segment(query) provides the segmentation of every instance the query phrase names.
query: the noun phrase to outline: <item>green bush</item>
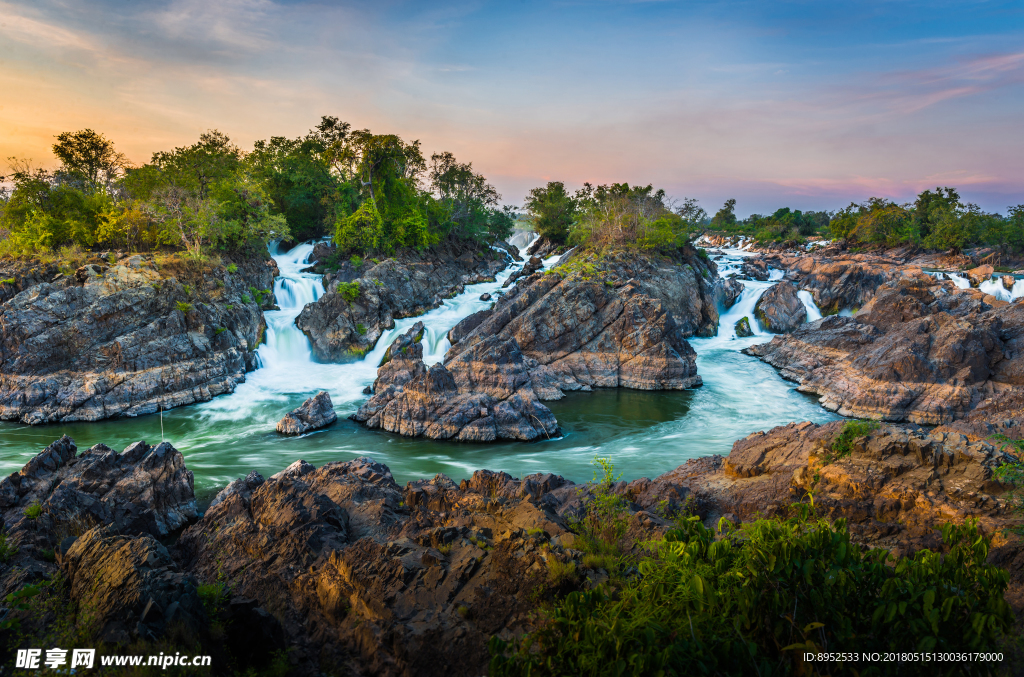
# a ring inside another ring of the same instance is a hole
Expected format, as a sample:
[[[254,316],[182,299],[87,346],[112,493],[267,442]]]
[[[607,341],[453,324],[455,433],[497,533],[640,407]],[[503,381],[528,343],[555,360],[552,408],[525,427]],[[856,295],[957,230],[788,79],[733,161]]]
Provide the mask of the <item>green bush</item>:
[[[252,299],[247,293],[243,293],[241,296],[241,301],[243,304],[247,304],[252,303]]]
[[[867,420],[857,420],[855,421],[848,421],[844,424],[839,436],[833,442],[824,458],[826,465],[852,454],[852,443],[855,439],[866,436],[879,427],[879,422]]]
[[[232,263],[231,263],[226,268],[227,272],[232,273],[236,273],[238,269],[236,264]]]
[[[990,543],[973,522],[941,528],[948,555],[922,550],[912,558],[896,558],[882,549],[868,549],[852,542],[844,519],[832,524],[814,517],[804,504],[791,519],[765,519],[736,528],[728,527],[720,540],[694,516],[666,534],[665,540],[646,544],[651,554],[638,561],[638,574],[616,592],[604,587],[569,594],[549,610],[533,632],[511,642],[492,637],[490,674],[499,677],[515,675],[773,675],[801,673],[803,652],[964,652],[992,650],[1011,628],[1015,619],[1003,597],[1010,575],[985,561]],[[886,674],[881,665],[842,662],[829,665],[830,674]],[[994,666],[972,662],[965,673],[984,674]]]
[[[42,507],[37,503],[33,503],[24,509],[23,514],[29,519],[37,519],[42,513]]]
[[[227,329],[226,327],[217,327],[214,332],[215,336],[223,333],[228,330]]]
[[[350,303],[354,302],[358,298],[360,291],[359,281],[354,281],[347,283],[343,282],[338,284],[337,292]]]
[[[192,304],[180,301],[179,300],[176,304],[177,309],[184,314],[188,314],[193,308]]]

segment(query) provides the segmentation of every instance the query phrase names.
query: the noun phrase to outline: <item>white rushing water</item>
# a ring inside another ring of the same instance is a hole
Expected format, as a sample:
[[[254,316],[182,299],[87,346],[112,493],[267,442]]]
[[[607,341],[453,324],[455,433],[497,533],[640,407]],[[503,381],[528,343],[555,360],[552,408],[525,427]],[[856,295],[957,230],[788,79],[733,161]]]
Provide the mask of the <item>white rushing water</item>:
[[[822,314],[814,301],[811,292],[807,290],[800,290],[797,294],[804,306],[807,314],[807,322],[812,322],[822,318]]]

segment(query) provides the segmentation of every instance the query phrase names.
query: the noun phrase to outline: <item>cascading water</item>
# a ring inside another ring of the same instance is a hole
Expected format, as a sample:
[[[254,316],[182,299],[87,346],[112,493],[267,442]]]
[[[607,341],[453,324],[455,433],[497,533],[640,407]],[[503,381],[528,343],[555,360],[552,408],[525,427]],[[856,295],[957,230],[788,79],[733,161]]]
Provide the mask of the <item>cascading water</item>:
[[[1016,279],[1011,289],[1007,291],[1000,278],[983,281],[978,288],[985,293],[1007,302],[1012,302],[1024,295],[1024,279]]]
[[[774,282],[747,282],[737,304],[723,315],[717,337],[690,339],[705,386],[694,390],[658,392],[611,389],[568,393],[564,399],[547,403],[559,421],[564,437],[536,443],[506,441],[488,444],[464,444],[402,437],[381,431],[370,431],[346,418],[366,399],[361,390],[373,381],[381,355],[394,338],[417,321],[424,321],[425,362],[432,363],[444,358],[448,330],[464,316],[491,306],[478,298],[480,294],[502,294],[501,284],[515,268],[501,272],[496,282],[466,286],[466,291],[423,316],[398,320],[365,359],[347,364],[314,363],[306,339],[293,323],[303,304],[324,293],[319,276],[301,272],[313,248],[305,246],[275,255],[281,274],[274,284],[280,310],[267,312],[267,343],[259,348],[260,366],[232,393],[203,404],[172,409],[162,416],[166,439],[183,452],[201,498],[208,498],[234,478],[256,470],[268,477],[300,458],[316,465],[367,455],[389,466],[399,482],[428,477],[441,471],[458,480],[481,468],[506,471],[516,476],[537,472],[555,472],[575,481],[590,480],[594,456],[611,457],[626,479],[653,477],[697,456],[728,453],[734,441],[756,431],[801,420],[823,422],[839,418],[780,378],[772,367],[740,352],[743,347],[771,339],[752,321],[755,337],[736,338],[732,327],[741,315],[751,315],[758,296]],[[81,449],[102,442],[119,449],[138,439],[160,440],[161,420],[156,416],[35,427],[0,421],[0,472],[16,471],[36,452],[63,434],[71,435]],[[329,391],[340,419],[336,424],[307,436],[283,437],[273,430],[280,417],[322,388]],[[716,259],[722,275],[738,271],[746,252],[729,251]],[[546,269],[558,263],[559,255],[544,260]],[[772,281],[781,277],[781,271],[772,271]]]
[[[797,294],[804,306],[807,314],[807,322],[812,322],[821,319],[823,317],[819,309],[813,299],[811,292],[806,290],[800,290]]]

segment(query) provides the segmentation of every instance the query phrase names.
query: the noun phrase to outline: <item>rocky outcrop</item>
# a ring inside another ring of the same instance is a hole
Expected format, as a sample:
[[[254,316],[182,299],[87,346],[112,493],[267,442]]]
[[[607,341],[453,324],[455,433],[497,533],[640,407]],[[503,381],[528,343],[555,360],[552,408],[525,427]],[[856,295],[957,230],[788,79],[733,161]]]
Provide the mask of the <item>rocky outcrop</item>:
[[[320,361],[339,362],[358,358],[373,348],[385,330],[393,328],[395,319],[419,315],[441,305],[442,301],[463,291],[465,285],[491,280],[509,264],[506,256],[489,248],[458,248],[452,245],[442,250],[432,250],[421,255],[413,251],[404,252],[399,258],[390,258],[372,265],[364,261],[359,277],[350,281],[334,280],[327,283],[326,294],[315,302],[306,306],[296,319],[296,324],[310,339],[314,356]]]
[[[345,665],[353,674],[483,675],[489,659],[486,644],[493,634],[507,636],[531,625],[529,613],[548,587],[548,569],[554,562],[571,563],[583,570],[580,553],[567,547],[572,538],[559,511],[577,495],[572,484],[557,476],[539,475],[517,480],[504,473],[478,472],[458,485],[443,475],[399,488],[387,467],[365,458],[313,468],[307,464],[270,479],[247,497],[233,495],[208,511],[202,521],[187,530],[179,540],[185,568],[202,581],[226,575],[237,594],[251,598],[282,620],[295,675],[319,674],[328,665]]]
[[[985,264],[967,271],[966,274],[973,287],[978,287],[981,283],[990,280],[995,271],[992,265]]]
[[[531,246],[527,249],[526,254],[532,257],[537,257],[542,259],[551,257],[557,254],[563,254],[569,249],[568,245],[561,243],[557,243],[543,236],[533,242]]]
[[[300,435],[308,432],[326,427],[337,420],[337,415],[334,410],[329,393],[322,391],[315,396],[304,401],[302,405],[289,413],[277,424],[276,428],[279,433],[290,435]]]
[[[185,466],[183,456],[168,442],[152,447],[142,441],[134,443],[119,453],[99,443],[79,455],[73,440],[65,435],[29,461],[22,470],[0,481],[0,514],[7,525],[15,530],[42,532],[68,524],[109,524],[119,533],[132,534],[145,533],[164,538],[197,517],[193,474]],[[33,517],[25,515],[29,506],[38,506],[38,514]]]
[[[152,256],[138,255],[84,265],[73,275],[58,275],[51,281],[39,282],[27,274],[14,285],[24,289],[0,305],[0,419],[36,424],[143,415],[205,400],[233,390],[256,367],[255,351],[266,329],[261,308],[273,306],[273,271],[261,257],[233,262],[234,273],[224,266],[200,271],[176,259],[158,264]]]
[[[481,442],[509,439],[528,441],[541,437],[550,438],[559,435],[557,421],[534,391],[526,360],[514,342],[492,338],[491,342],[481,343],[448,366],[437,364],[428,369],[422,361],[422,348],[417,342],[415,350],[394,350],[390,360],[380,367],[373,389],[374,395],[351,417],[371,428],[378,428],[412,437]],[[407,338],[398,337],[396,344]]]
[[[694,255],[683,262],[658,261],[626,253],[597,260],[591,255],[574,255],[560,270],[526,279],[501,298],[486,316],[467,318],[475,327],[455,326],[450,336],[458,339],[445,357],[445,365],[457,372],[456,363],[479,343],[514,342],[507,354],[523,354],[534,392],[542,399],[558,399],[567,390],[588,390],[594,387],[625,387],[650,390],[691,388],[702,383],[696,372],[695,353],[684,337],[695,334],[712,335],[717,331],[718,315],[715,302],[714,265]]]
[[[882,285],[902,277],[905,270],[910,274],[919,273],[919,269],[906,266],[904,260],[892,254],[853,254],[837,250],[829,250],[811,255],[789,256],[773,256],[768,259],[773,266],[785,270],[785,278],[795,284],[798,288],[810,291],[816,305],[820,308],[823,315],[831,315],[845,309],[859,309],[871,299]]]
[[[715,288],[715,297],[717,302],[725,309],[731,308],[736,302],[744,290],[743,284],[735,278],[725,280],[720,280]]]
[[[514,271],[502,285],[503,288],[507,288],[516,282],[520,277],[528,277],[539,271],[543,265],[543,261],[538,256],[532,256],[521,269]]]
[[[741,267],[741,271],[744,277],[749,280],[766,281],[769,279],[770,273],[769,267],[766,261],[759,257],[750,257],[744,259]]]
[[[154,641],[173,626],[195,636],[205,624],[206,616],[197,592],[197,580],[182,571],[163,545],[149,535],[134,538],[109,532],[105,527],[95,527],[77,539],[58,559],[68,578],[71,599],[82,613],[90,614],[96,624],[97,639],[105,642],[124,644],[137,639]]]
[[[806,308],[798,296],[796,287],[789,282],[781,281],[764,292],[755,305],[754,314],[765,329],[773,333],[785,333],[793,330],[805,322],[807,318]]]
[[[1024,352],[1017,346],[1024,329],[1024,310],[972,289],[959,291],[950,282],[940,282],[920,273],[883,285],[878,294],[854,317],[827,317],[796,329],[793,333],[745,350],[780,369],[783,377],[799,382],[799,390],[820,395],[822,405],[843,415],[936,425],[961,418],[986,398],[999,397],[1024,386]]]
[[[757,433],[735,443],[729,456],[698,458],[653,480],[654,490],[691,490],[699,498],[711,522],[724,515],[735,522],[755,519],[760,515],[787,515],[791,504],[813,493],[816,512],[831,519],[846,518],[856,539],[906,555],[923,547],[941,547],[937,525],[978,517],[985,532],[998,534],[1002,529],[1020,524],[1020,519],[1006,499],[1013,488],[994,480],[993,469],[1014,458],[988,442],[972,442],[962,435],[883,425],[849,441],[849,451],[837,454],[835,444],[843,430],[843,421],[819,426],[806,421]]]

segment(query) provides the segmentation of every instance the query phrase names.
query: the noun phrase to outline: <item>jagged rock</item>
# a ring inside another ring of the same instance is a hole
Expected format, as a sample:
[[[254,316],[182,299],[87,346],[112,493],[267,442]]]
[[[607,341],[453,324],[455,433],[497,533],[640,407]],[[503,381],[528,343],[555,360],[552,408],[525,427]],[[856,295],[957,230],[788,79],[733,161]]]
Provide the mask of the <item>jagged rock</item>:
[[[166,536],[198,517],[193,475],[185,466],[183,456],[169,442],[152,447],[141,441],[131,444],[120,454],[99,443],[76,457],[77,448],[71,438],[64,436],[28,462],[22,470],[0,481],[0,512],[4,522],[15,531],[28,531],[44,540],[48,534],[69,524],[110,524],[118,533],[133,534],[145,533],[158,537]],[[41,515],[33,521],[24,516],[25,508],[34,504],[40,505]]]
[[[219,287],[213,278],[187,285],[168,275],[172,268],[157,268],[151,258],[132,257],[113,265],[86,264],[71,277],[28,285],[35,278],[21,277],[22,291],[0,305],[0,419],[36,424],[142,415],[210,399],[233,390],[256,365],[255,350],[262,339],[265,323],[259,304],[242,302],[250,287],[269,289],[274,284],[270,269],[261,259],[237,260],[237,274],[221,271]]]
[[[772,264],[786,271],[786,278],[794,283],[798,288],[809,290],[816,304],[824,315],[835,314],[844,309],[860,308],[873,297],[881,285],[903,277],[905,269],[911,274],[920,269],[906,267],[903,261],[887,256],[860,254],[853,255],[843,252],[816,252],[812,255],[771,257]]]
[[[722,280],[716,285],[715,292],[716,301],[721,304],[724,309],[729,309],[734,305],[744,290],[743,283],[734,278],[726,280]]]
[[[542,259],[547,258],[556,254],[564,253],[568,248],[564,243],[557,243],[543,236],[539,238],[527,249],[526,254],[537,257]]]
[[[1011,292],[1013,288],[1016,281],[1016,278],[1012,275],[1003,275],[1000,279],[1004,289]]]
[[[735,323],[735,330],[737,337],[749,337],[754,335],[750,325],[748,316],[744,316]]]
[[[529,277],[541,269],[543,265],[542,259],[537,256],[531,256],[527,263],[520,269],[513,272],[503,284],[503,288],[507,288],[521,278]]]
[[[805,322],[807,318],[806,308],[798,296],[796,287],[789,282],[781,281],[763,293],[755,305],[754,311],[755,316],[768,331],[775,333],[785,333],[793,330]]]
[[[466,317],[457,324],[448,332],[447,337],[449,341],[453,346],[460,341],[493,314],[493,309],[485,309],[472,314]]]
[[[995,272],[993,266],[986,264],[967,271],[966,274],[971,283],[971,286],[978,287],[981,283],[989,280]]]
[[[492,299],[491,294],[487,293],[483,293],[479,298],[480,301],[485,301],[483,302],[489,301]]]
[[[983,399],[1024,386],[1024,355],[1018,343],[1024,331],[1024,310],[989,297],[974,289],[958,290],[951,284],[923,274],[901,278],[882,286],[876,296],[854,318],[831,316],[797,328],[793,333],[745,350],[780,369],[782,377],[799,382],[799,391],[818,394],[822,405],[843,415],[937,425],[962,417]]]
[[[125,644],[134,639],[155,640],[171,625],[183,626],[195,636],[206,618],[194,578],[180,570],[164,546],[150,536],[132,537],[112,533],[104,527],[97,527],[78,537],[59,561],[68,577],[71,599],[82,609],[88,612],[101,640],[112,643]]]
[[[394,355],[400,352],[408,358],[415,359],[422,359],[423,348],[421,343],[425,328],[423,322],[416,322],[406,333],[396,338],[387,349],[378,367],[383,366],[393,359]]]
[[[215,496],[210,505],[212,507],[218,504],[233,494],[240,494],[247,499],[255,489],[265,481],[262,475],[254,470],[249,473],[245,478],[238,478],[230,483]]]
[[[759,257],[744,258],[741,268],[743,275],[752,280],[763,281],[768,281],[770,274],[769,267],[766,261]]]
[[[276,428],[279,433],[291,435],[299,435],[328,426],[337,420],[337,415],[334,410],[329,393],[322,391],[315,396],[305,400],[301,406],[289,413],[278,423]]]
[[[465,285],[490,280],[508,265],[506,259],[488,247],[470,248],[449,244],[421,255],[413,250],[406,251],[397,259],[388,259],[360,271],[360,277],[350,281],[332,280],[326,288],[327,292],[315,302],[307,305],[296,319],[296,325],[310,338],[313,355],[320,361],[335,362],[357,359],[371,350],[384,332],[394,327],[394,319],[419,315],[440,305],[444,299],[462,292]]]

